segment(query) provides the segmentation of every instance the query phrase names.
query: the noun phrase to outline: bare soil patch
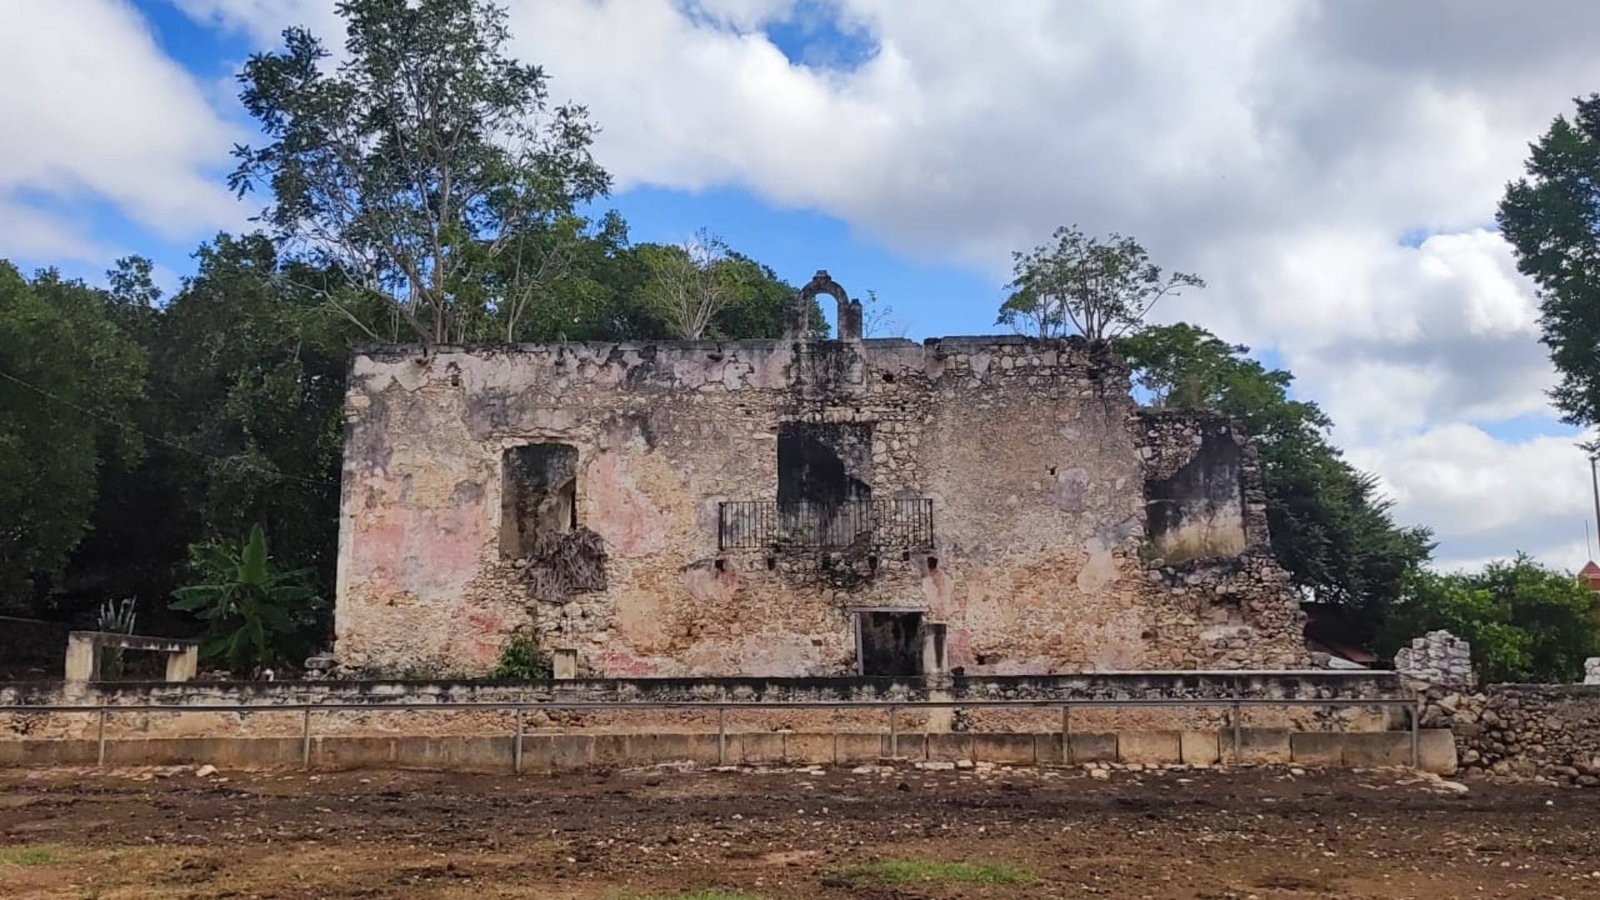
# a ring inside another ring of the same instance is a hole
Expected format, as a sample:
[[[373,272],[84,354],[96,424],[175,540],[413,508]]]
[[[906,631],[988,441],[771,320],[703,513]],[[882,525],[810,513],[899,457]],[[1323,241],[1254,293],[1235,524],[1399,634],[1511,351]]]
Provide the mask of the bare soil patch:
[[[1593,823],[1600,820],[1600,792],[1475,783],[1468,794],[1449,794],[1397,771],[1289,773],[1278,769],[1118,772],[1096,779],[1077,769],[917,770],[696,772],[652,771],[516,777],[414,772],[225,772],[202,778],[190,770],[0,772],[0,894],[7,898],[330,897],[555,898],[586,900],[841,898],[1141,897],[1204,900],[1330,897],[1600,897],[1600,857],[1594,852]]]

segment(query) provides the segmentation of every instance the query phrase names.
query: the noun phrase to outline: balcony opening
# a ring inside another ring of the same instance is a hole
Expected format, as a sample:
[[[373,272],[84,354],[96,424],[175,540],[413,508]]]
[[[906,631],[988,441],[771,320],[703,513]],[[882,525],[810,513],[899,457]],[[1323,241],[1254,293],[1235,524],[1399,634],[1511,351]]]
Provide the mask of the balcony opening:
[[[914,677],[923,675],[923,616],[922,612],[874,611],[859,611],[857,617],[859,668],[862,675],[872,677]]]
[[[500,534],[500,548],[502,559],[521,559],[533,556],[540,538],[559,537],[577,527],[576,487],[578,452],[574,446],[558,443],[540,443],[508,448],[502,456],[502,504]]]
[[[793,508],[803,503],[823,507],[838,507],[852,501],[869,499],[871,495],[872,426],[868,423],[812,423],[786,422],[779,426],[777,457],[778,473],[778,502],[780,507]]]

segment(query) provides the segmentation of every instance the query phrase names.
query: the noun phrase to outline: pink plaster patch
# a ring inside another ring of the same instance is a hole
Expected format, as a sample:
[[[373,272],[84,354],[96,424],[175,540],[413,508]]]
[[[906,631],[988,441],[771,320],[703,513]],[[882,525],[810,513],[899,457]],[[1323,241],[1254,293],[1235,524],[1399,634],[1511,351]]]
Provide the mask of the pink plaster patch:
[[[625,557],[639,557],[658,552],[665,547],[667,517],[636,484],[624,460],[617,453],[603,452],[596,455],[587,467],[586,508],[596,513],[596,518],[587,524],[602,536],[610,549]]]
[[[650,662],[631,655],[608,650],[599,657],[599,671],[608,677],[646,677],[656,674],[654,665]]]

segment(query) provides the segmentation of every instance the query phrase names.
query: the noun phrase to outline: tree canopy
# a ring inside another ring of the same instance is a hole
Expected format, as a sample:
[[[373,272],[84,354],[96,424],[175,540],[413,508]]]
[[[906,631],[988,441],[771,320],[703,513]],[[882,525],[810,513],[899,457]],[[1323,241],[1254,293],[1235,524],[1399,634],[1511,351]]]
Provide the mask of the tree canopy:
[[[62,578],[71,553],[91,527],[103,462],[112,459],[127,465],[140,457],[145,446],[138,432],[122,425],[143,394],[147,355],[120,323],[119,299],[48,270],[26,279],[10,264],[0,260],[0,448],[0,552],[0,609],[39,610]]]
[[[252,56],[240,76],[242,101],[270,141],[259,148],[240,146],[231,185],[242,194],[262,186],[272,195],[263,216],[279,239],[307,250],[314,262],[336,270],[348,284],[392,302],[392,312],[424,343],[473,340],[467,324],[492,319],[503,340],[513,340],[535,297],[569,272],[583,226],[577,208],[609,190],[609,177],[589,154],[595,130],[582,106],[550,106],[546,76],[540,68],[510,59],[502,52],[509,37],[504,10],[484,0],[343,0],[337,7],[347,26],[344,60],[331,73],[324,68],[328,54],[318,37],[299,27],[284,31],[284,50]],[[396,330],[341,306],[375,340]]]
[[[1479,679],[1488,682],[1544,682],[1567,683],[1582,680],[1584,658],[1600,654],[1600,597],[1571,574],[1540,565],[1523,554],[1513,560],[1494,562],[1475,573],[1442,574],[1419,570],[1407,575],[1401,595],[1384,623],[1379,643],[1380,651],[1389,656],[1416,636],[1439,628],[1470,642]]]
[[[1532,145],[1524,177],[1508,185],[1496,216],[1502,233],[1516,250],[1519,270],[1534,280],[1540,290],[1542,339],[1561,378],[1550,397],[1569,423],[1600,426],[1600,93],[1578,100],[1574,117],[1559,116],[1546,134]]]
[[[1115,233],[1104,239],[1087,235],[1075,226],[1057,228],[1050,243],[1013,254],[1014,276],[1007,288],[1011,293],[1000,309],[997,324],[1009,325],[1020,332],[1043,339],[1068,335],[1070,329],[1092,340],[1114,339],[1138,327],[1152,307],[1163,298],[1205,284],[1198,276],[1182,273],[1167,273],[1150,261],[1146,251],[1136,240]]]

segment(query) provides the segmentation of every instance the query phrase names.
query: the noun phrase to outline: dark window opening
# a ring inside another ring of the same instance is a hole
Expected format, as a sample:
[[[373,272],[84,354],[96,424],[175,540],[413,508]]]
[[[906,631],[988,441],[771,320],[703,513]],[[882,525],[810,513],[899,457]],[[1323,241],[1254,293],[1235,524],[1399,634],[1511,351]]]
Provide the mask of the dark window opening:
[[[804,503],[836,507],[850,501],[870,499],[870,472],[872,449],[871,425],[866,423],[805,423],[787,422],[780,425],[778,439],[778,501],[782,508]]]
[[[778,477],[777,503],[782,532],[790,540],[825,546],[850,546],[863,532],[870,533],[872,432],[870,423],[806,423],[788,422],[780,424],[777,451]]]
[[[922,675],[923,613],[917,612],[862,611],[858,615],[859,643],[861,675],[880,677],[905,677]]]
[[[500,550],[503,558],[514,559],[533,556],[540,538],[565,534],[577,526],[576,486],[578,455],[576,447],[558,443],[541,443],[508,448],[502,456],[502,510],[500,536]]]

